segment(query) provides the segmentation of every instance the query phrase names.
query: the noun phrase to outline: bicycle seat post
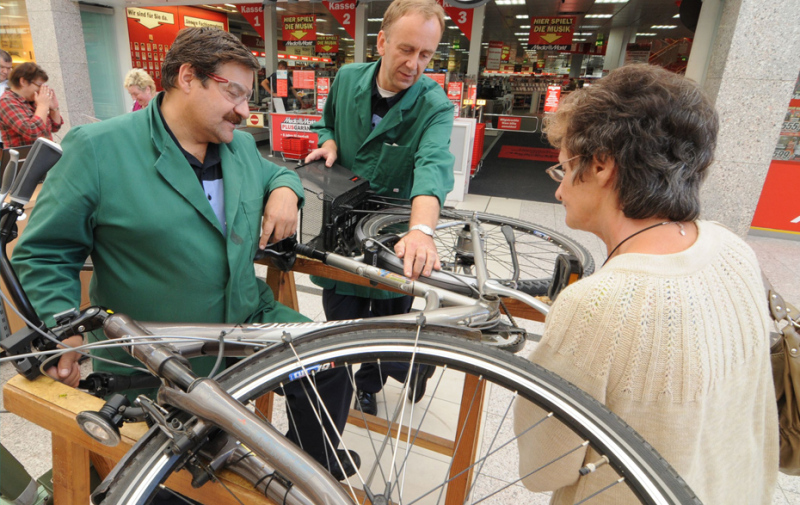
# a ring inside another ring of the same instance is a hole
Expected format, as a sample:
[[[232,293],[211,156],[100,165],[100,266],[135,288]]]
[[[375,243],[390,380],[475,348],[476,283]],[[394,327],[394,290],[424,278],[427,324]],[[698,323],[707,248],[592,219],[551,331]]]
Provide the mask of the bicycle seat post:
[[[479,225],[476,213],[473,217],[470,224],[470,230],[472,241],[474,264],[477,282],[477,287],[481,295],[484,295],[485,291],[485,283],[489,279],[485,259],[481,245]]]

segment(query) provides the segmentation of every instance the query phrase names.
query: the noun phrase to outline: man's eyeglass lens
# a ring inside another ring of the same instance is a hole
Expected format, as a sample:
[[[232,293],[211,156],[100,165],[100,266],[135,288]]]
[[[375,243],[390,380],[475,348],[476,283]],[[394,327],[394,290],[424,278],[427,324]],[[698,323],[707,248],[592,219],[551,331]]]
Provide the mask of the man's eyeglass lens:
[[[244,87],[237,83],[212,73],[208,74],[208,76],[219,84],[220,89],[222,90],[225,97],[230,101],[236,105],[249,100],[253,93],[253,89],[247,91]]]

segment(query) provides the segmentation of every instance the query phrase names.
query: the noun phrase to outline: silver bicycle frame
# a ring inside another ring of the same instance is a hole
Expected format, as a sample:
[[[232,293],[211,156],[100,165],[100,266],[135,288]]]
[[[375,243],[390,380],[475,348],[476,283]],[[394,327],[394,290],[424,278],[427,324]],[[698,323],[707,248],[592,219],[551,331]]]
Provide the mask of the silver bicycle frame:
[[[203,436],[213,424],[233,436],[263,459],[252,462],[254,472],[266,463],[292,481],[304,483],[309,495],[289,495],[290,503],[348,503],[352,500],[342,487],[322,466],[284,438],[272,425],[259,418],[223,390],[213,380],[196,378],[182,360],[202,355],[248,356],[265,348],[305,336],[318,331],[352,324],[408,323],[469,328],[490,324],[499,318],[499,295],[515,298],[546,314],[550,307],[535,298],[488,279],[484,257],[479,246],[479,227],[473,224],[472,229],[477,279],[481,297],[477,300],[445,289],[425,284],[424,280],[413,281],[401,275],[362,263],[357,260],[329,253],[326,264],[426,300],[426,305],[422,312],[374,318],[320,323],[286,323],[245,325],[158,323],[139,323],[123,315],[113,315],[105,322],[104,331],[111,340],[151,335],[153,339],[130,346],[126,349],[153,372],[174,386],[161,386],[158,399],[202,420],[195,436]],[[168,344],[160,343],[160,339],[172,336],[207,337],[203,339],[179,341]],[[129,456],[118,463],[124,465]]]

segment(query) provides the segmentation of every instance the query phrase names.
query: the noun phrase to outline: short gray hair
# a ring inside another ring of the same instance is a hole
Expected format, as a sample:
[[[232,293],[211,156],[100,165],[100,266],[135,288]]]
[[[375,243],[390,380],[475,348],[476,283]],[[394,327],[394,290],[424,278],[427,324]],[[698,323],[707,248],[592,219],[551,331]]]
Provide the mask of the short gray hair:
[[[391,27],[397,20],[406,15],[413,14],[421,14],[425,20],[436,19],[439,24],[442,36],[445,30],[445,13],[443,8],[434,0],[394,0],[385,11],[381,27],[387,37]]]
[[[594,157],[600,160],[613,159],[617,169],[615,188],[624,216],[633,219],[660,218],[676,221],[692,221],[700,214],[699,190],[713,160],[719,124],[718,116],[711,102],[695,82],[661,68],[645,64],[623,66],[592,85],[573,92],[563,100],[554,116],[548,120],[545,129],[549,141],[554,147],[566,150],[570,156],[580,156],[575,163],[573,184],[581,179]]]

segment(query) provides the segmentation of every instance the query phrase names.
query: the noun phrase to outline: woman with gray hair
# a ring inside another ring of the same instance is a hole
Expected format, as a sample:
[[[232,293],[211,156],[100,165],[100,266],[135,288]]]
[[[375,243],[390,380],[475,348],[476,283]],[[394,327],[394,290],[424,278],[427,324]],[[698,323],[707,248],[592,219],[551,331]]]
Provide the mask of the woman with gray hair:
[[[134,68],[128,72],[124,80],[124,86],[131,96],[134,101],[132,111],[136,111],[145,108],[156,93],[156,86],[154,81],[150,75],[142,69]]]
[[[529,359],[559,374],[600,401],[640,433],[681,475],[704,503],[770,503],[778,469],[778,433],[777,412],[768,348],[769,321],[764,288],[755,254],[741,239],[717,223],[699,220],[700,208],[699,190],[712,162],[719,122],[712,105],[695,83],[658,67],[633,65],[619,68],[592,86],[568,95],[546,128],[549,141],[560,150],[559,163],[547,171],[560,185],[555,195],[565,206],[567,226],[595,233],[606,244],[608,258],[599,272],[568,287],[557,298],[547,319],[545,333]],[[614,486],[591,503],[627,503],[635,500],[626,485],[614,485],[607,466],[581,477],[579,468],[600,458],[592,448],[579,448],[541,471],[530,473],[580,444],[578,437],[568,430],[534,426],[546,414],[529,403],[519,403],[515,412],[515,430],[520,436],[520,472],[527,487],[534,490],[555,490],[552,503],[576,503],[610,484]]]

